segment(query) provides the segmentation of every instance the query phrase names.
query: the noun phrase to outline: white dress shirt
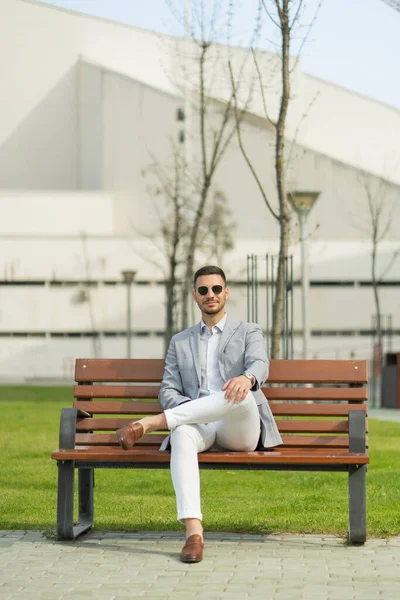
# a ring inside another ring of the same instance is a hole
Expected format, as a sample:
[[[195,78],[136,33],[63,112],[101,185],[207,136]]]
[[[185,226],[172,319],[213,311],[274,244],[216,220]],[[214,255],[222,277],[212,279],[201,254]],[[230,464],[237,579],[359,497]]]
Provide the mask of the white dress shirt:
[[[211,332],[205,323],[201,319],[200,326],[200,359],[201,377],[199,397],[207,396],[215,392],[219,392],[225,383],[220,372],[218,361],[218,356],[220,341],[227,317],[226,313],[223,318],[215,325],[212,328]]]

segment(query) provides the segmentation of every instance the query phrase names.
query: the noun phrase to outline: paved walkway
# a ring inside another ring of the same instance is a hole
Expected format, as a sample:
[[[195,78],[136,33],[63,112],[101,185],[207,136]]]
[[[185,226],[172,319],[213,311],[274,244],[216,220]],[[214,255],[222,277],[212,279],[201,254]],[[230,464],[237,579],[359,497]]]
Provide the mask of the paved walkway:
[[[389,540],[370,540],[363,547],[349,547],[337,538],[306,535],[263,536],[259,535],[207,534],[205,556],[201,563],[189,565],[178,562],[178,555],[183,543],[182,535],[171,533],[149,533],[92,532],[74,542],[58,542],[47,539],[39,532],[4,531],[0,533],[0,600],[54,600],[61,599],[86,600],[90,598],[109,600],[142,597],[149,599],[186,599],[197,598],[207,600],[261,599],[266,600],[373,600],[398,600],[400,596],[400,537]]]
[[[375,408],[368,408],[368,414],[369,418],[374,418],[379,420],[383,420],[396,422],[400,422],[400,409]]]

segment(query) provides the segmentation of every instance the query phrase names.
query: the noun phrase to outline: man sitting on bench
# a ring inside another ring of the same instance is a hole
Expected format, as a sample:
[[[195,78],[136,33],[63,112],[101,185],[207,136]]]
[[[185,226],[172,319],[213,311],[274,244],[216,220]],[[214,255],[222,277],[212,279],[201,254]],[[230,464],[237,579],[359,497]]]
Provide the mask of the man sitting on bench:
[[[277,426],[261,388],[268,375],[269,364],[262,332],[258,325],[230,319],[225,312],[225,306],[229,293],[224,272],[217,266],[205,266],[195,273],[192,295],[201,312],[200,323],[173,336],[169,346],[159,398],[164,410],[161,414],[144,418],[117,431],[118,442],[126,450],[130,449],[143,434],[156,430],[170,429],[171,475],[176,495],[178,518],[186,526],[186,543],[180,555],[181,562],[200,562],[203,554],[203,536],[198,459],[198,453],[210,449],[214,444],[223,449],[238,451],[254,451],[260,441],[264,447],[272,447],[282,443]],[[168,438],[161,448],[166,449]]]

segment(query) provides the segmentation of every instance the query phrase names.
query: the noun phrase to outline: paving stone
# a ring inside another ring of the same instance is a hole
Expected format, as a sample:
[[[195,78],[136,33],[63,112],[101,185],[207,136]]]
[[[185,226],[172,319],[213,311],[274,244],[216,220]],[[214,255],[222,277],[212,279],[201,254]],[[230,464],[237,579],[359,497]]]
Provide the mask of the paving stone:
[[[183,564],[178,557],[183,541],[182,534],[157,532],[92,532],[72,543],[55,542],[44,537],[41,532],[0,531],[0,600],[66,600],[72,598],[76,600],[115,600],[132,597],[133,584],[136,597],[176,599],[234,600],[240,598],[286,600],[290,597],[300,600],[397,600],[400,596],[400,579],[398,575],[398,566],[400,562],[400,537],[392,540],[371,540],[361,547],[346,546],[340,539],[330,536],[264,536],[212,533],[207,535],[204,561],[198,564]]]

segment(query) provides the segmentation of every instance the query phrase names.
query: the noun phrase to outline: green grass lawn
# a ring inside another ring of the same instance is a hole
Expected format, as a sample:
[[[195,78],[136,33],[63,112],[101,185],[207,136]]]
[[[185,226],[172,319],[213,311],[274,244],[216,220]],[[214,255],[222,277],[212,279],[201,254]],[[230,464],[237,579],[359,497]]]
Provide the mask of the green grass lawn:
[[[207,530],[274,533],[280,532],[333,534],[345,537],[347,532],[347,473],[333,473],[201,471],[204,523]],[[0,529],[55,529],[57,474],[56,462],[50,459],[51,451],[58,447],[59,419],[61,408],[71,406],[72,392],[70,388],[48,387],[0,387],[1,431],[0,476]],[[99,529],[154,530],[170,530],[181,529],[181,525],[176,521],[175,500],[168,470],[110,470],[96,470],[95,507],[95,527]],[[368,536],[373,537],[400,535],[400,424],[370,420],[370,454],[371,462],[367,476]]]

